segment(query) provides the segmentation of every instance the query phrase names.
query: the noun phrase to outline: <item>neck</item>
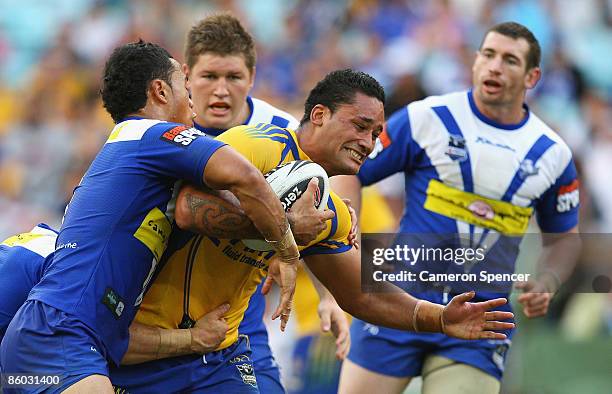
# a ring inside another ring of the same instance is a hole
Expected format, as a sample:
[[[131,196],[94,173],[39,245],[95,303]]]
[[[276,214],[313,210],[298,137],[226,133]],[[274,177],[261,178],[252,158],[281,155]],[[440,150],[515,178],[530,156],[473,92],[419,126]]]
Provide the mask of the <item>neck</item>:
[[[474,101],[479,111],[488,118],[498,123],[510,125],[520,123],[526,115],[523,106],[524,95],[519,99],[509,103],[502,103],[498,105],[487,104],[482,101],[476,90],[473,94]]]

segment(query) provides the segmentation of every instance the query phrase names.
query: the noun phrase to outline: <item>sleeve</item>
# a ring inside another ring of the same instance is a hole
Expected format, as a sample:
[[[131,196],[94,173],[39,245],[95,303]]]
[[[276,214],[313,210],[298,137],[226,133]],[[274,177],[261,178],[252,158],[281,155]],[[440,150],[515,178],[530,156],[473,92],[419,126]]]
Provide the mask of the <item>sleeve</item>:
[[[262,132],[256,128],[248,126],[238,126],[228,130],[217,137],[217,140],[230,146],[241,154],[263,173],[265,173],[279,164],[280,151],[284,145],[285,137],[276,132],[277,128],[273,133],[267,134]]]
[[[166,176],[179,179],[185,179],[197,185],[203,185],[203,173],[206,165],[211,156],[221,147],[225,144],[206,135],[197,129],[174,123],[159,123],[149,128],[141,142],[141,160],[143,164],[152,168]]]
[[[538,224],[542,232],[557,233],[565,232],[578,225],[579,197],[579,182],[577,176],[576,168],[573,160],[570,160],[569,164],[555,182],[541,197],[536,204],[536,215]]]
[[[370,185],[398,172],[401,172],[408,168],[412,165],[412,157],[415,153],[409,113],[411,106],[407,106],[396,111],[388,120],[383,131],[377,140],[373,151],[363,165],[357,175],[363,186]]]
[[[333,210],[336,214],[330,222],[329,235],[323,239],[306,248],[301,251],[301,258],[313,255],[324,254],[331,254],[344,253],[352,248],[348,241],[348,237],[351,227],[351,223],[350,214],[346,205],[339,196],[332,192],[327,205],[328,209]]]

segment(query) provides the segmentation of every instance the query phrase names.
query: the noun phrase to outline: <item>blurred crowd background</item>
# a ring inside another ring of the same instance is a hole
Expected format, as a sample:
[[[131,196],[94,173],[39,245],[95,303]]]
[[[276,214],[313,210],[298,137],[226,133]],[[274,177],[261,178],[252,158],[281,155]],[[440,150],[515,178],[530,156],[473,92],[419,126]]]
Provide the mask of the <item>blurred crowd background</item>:
[[[305,95],[322,76],[336,68],[349,67],[369,72],[385,86],[388,95],[387,114],[409,102],[429,95],[469,88],[471,76],[471,65],[484,31],[497,22],[513,20],[528,26],[538,38],[543,48],[543,79],[527,98],[530,108],[561,134],[573,150],[581,175],[581,232],[612,233],[612,57],[612,0],[273,0],[0,0],[0,239],[28,229],[42,220],[58,228],[63,210],[85,170],[105,140],[113,123],[102,107],[98,93],[100,75],[106,57],[116,45],[141,38],[162,44],[181,62],[185,35],[194,22],[214,11],[229,10],[238,15],[256,38],[258,55],[256,83],[253,94],[301,117]],[[603,306],[596,310],[608,332],[612,331],[612,313]],[[612,364],[608,351],[608,366]]]

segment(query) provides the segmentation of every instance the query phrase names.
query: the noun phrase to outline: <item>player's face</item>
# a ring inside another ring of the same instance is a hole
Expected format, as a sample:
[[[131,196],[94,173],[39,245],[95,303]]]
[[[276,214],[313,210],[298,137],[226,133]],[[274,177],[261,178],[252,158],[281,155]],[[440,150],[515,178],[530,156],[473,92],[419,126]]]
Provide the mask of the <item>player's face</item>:
[[[189,96],[186,84],[186,77],[181,68],[180,64],[176,60],[172,59],[171,60],[175,68],[172,74],[171,79],[171,101],[169,101],[171,108],[171,112],[169,121],[183,124],[191,126],[195,115],[193,111],[193,104]]]
[[[337,107],[335,112],[324,116],[319,145],[321,147],[319,157],[315,160],[325,168],[329,176],[338,175],[355,175],[373,149],[376,139],[383,129],[384,119],[384,108],[382,102],[375,98],[357,92],[353,104],[344,104]]]
[[[199,56],[198,60],[190,70],[184,65],[184,69],[188,76],[188,84],[194,104],[196,115],[196,123],[208,128],[227,129],[242,124],[248,118],[250,111],[246,99],[254,81],[254,70],[248,70],[243,55],[233,55],[223,56],[211,53],[206,53]]]
[[[540,71],[538,67],[527,69],[526,61],[529,48],[528,42],[522,38],[516,39],[494,32],[489,32],[477,54],[472,70],[473,74],[474,94],[479,102],[491,106],[514,105],[521,106],[523,101],[526,90],[534,87],[538,80]]]

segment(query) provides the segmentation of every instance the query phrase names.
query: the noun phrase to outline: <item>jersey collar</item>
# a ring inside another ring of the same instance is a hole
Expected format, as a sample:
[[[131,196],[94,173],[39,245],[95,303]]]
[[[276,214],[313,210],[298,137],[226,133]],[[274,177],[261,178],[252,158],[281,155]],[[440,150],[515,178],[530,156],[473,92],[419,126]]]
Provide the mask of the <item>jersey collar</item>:
[[[475,116],[483,122],[491,126],[499,129],[508,130],[515,130],[520,128],[526,124],[530,116],[530,112],[529,108],[526,103],[523,103],[523,107],[525,111],[525,115],[522,120],[518,123],[514,124],[505,124],[497,122],[483,114],[477,107],[473,97],[473,94],[471,88],[467,93],[470,107]]]

